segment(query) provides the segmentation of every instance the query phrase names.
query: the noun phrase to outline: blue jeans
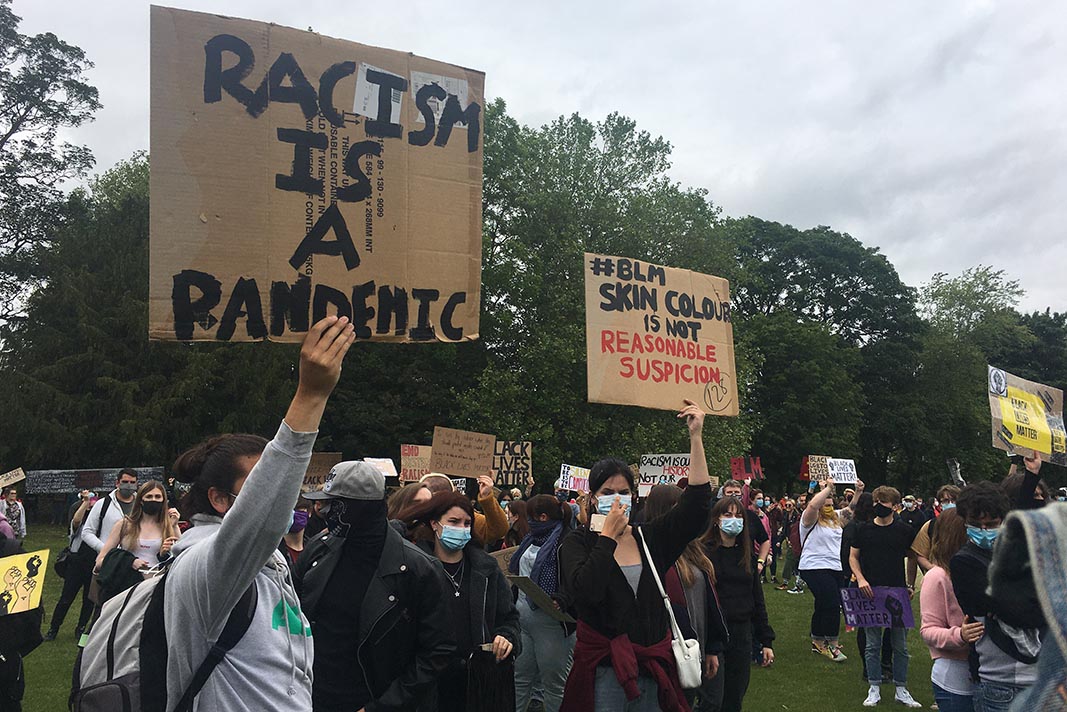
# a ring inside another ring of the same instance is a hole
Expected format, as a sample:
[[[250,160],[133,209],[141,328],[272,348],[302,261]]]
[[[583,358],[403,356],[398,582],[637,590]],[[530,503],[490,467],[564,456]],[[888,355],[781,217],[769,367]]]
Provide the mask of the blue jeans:
[[[974,697],[967,695],[960,695],[947,691],[936,684],[932,682],[933,694],[934,698],[940,712],[975,712]]]
[[[893,654],[893,680],[896,686],[901,687],[906,686],[909,660],[910,656],[907,648],[906,637],[907,628],[890,628],[890,632]],[[883,634],[884,628],[866,628],[866,645],[865,658],[869,684],[878,685],[881,681],[881,655]]]
[[[1025,688],[1017,686],[995,683],[980,680],[976,685],[974,695],[974,706],[975,712],[1009,712],[1015,699],[1023,692]]]
[[[640,696],[632,701],[628,701],[625,692],[620,684],[612,667],[608,666],[601,666],[596,669],[595,688],[595,704],[593,712],[659,712],[658,687],[655,681],[647,675],[641,674],[637,680]]]
[[[522,652],[515,661],[515,678],[516,712],[525,712],[531,699],[534,688],[542,690],[542,698],[546,712],[558,712],[567,678],[571,667],[573,651],[576,639],[574,634],[565,637],[561,624],[542,611],[531,609],[522,600],[517,604],[522,637]]]

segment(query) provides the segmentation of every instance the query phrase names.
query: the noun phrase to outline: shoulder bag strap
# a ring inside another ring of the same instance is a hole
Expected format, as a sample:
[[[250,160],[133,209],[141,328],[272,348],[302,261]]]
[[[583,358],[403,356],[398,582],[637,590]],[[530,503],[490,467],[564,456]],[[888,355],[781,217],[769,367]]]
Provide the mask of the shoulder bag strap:
[[[104,506],[101,508],[96,527],[96,533],[97,539],[101,537],[101,531],[104,518],[112,502],[111,493],[105,495],[104,502]]]
[[[670,620],[672,633],[675,640],[682,641],[684,638],[679,627],[668,596],[661,581],[646,542],[643,528],[637,529],[640,536],[641,543],[654,579],[661,595]]]

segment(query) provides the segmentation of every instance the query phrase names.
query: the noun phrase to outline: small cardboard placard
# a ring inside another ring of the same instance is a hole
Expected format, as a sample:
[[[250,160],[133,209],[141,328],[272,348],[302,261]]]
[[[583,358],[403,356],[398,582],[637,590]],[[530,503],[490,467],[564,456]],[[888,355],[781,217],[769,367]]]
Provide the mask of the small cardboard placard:
[[[428,445],[401,444],[401,468],[399,476],[401,482],[417,482],[425,475],[431,473],[430,464],[432,452],[432,447]]]
[[[555,484],[555,488],[559,490],[583,492],[589,492],[589,479],[590,469],[566,464],[561,465],[560,475]]]
[[[363,462],[370,464],[383,473],[387,477],[399,478],[399,476],[394,463],[390,458],[377,458],[365,457]]]
[[[1062,390],[1023,379],[989,365],[988,370],[989,401],[992,420],[992,443],[994,447],[1015,454],[1029,456],[1036,450],[1043,461],[1067,466],[1067,436],[1065,432]]]
[[[431,471],[445,474],[458,478],[474,478],[491,473],[495,448],[496,436],[487,434],[446,428],[438,426],[434,430],[430,466]]]
[[[542,611],[557,621],[568,623],[574,623],[575,619],[566,613],[558,609],[552,599],[547,593],[528,577],[505,574],[508,582],[517,587]]]
[[[150,230],[149,338],[162,340],[271,341],[299,342],[313,323],[331,313],[351,317],[357,339],[400,342],[465,341],[479,338],[484,73],[451,64],[269,23],[155,6],[151,7],[150,108],[151,183]]]
[[[496,484],[503,486],[511,486],[526,487],[528,478],[532,475],[532,443],[528,441],[513,441],[497,440],[494,454],[493,467],[496,473]]]
[[[915,628],[914,618],[908,590],[902,587],[886,587],[876,586],[872,588],[875,597],[869,599],[857,588],[840,588],[840,593],[847,625],[852,627],[907,628]]]
[[[490,553],[496,560],[501,570],[505,575],[509,575],[509,567],[510,561],[513,556],[518,550],[518,546],[498,550],[497,552]]]
[[[585,279],[588,401],[679,411],[688,398],[712,415],[729,416],[739,415],[729,288],[728,280],[683,269],[665,267],[626,258],[585,253]]]
[[[678,454],[647,454],[641,456],[639,468],[638,493],[642,497],[647,496],[653,486],[661,484],[676,485],[681,478],[688,478],[690,470],[690,453],[680,453]]]
[[[50,552],[46,549],[0,558],[0,612],[0,616],[34,610],[40,605]]]
[[[0,475],[0,489],[5,488],[18,482],[26,479],[26,474],[21,467]]]
[[[302,493],[321,490],[324,486],[329,473],[333,467],[342,461],[344,455],[339,452],[313,452],[301,488]]]

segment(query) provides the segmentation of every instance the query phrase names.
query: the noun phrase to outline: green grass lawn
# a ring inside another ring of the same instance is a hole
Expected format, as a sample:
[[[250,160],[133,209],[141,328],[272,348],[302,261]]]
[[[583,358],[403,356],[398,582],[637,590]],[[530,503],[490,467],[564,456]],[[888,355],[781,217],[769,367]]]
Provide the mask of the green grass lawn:
[[[778,635],[775,645],[776,661],[770,669],[753,668],[751,682],[744,709],[759,712],[786,710],[801,712],[839,712],[861,710],[867,687],[861,676],[861,665],[854,633],[842,633],[842,645],[849,660],[839,665],[810,653],[809,626],[813,600],[810,594],[790,595],[767,584],[764,589],[771,623]],[[25,712],[57,712],[65,709],[76,650],[73,635],[80,601],[76,601],[68,614],[57,641],[44,643],[26,659],[27,692],[24,703]],[[930,686],[931,659],[916,630],[908,632],[911,661],[908,689],[927,709],[933,702]],[[54,558],[65,545],[65,534],[60,528],[37,525],[31,528],[31,535],[25,544],[28,550],[50,548]],[[61,590],[62,582],[49,565],[45,586],[46,628]],[[904,709],[892,701],[893,687],[885,684],[880,709]],[[918,616],[917,595],[914,602]]]

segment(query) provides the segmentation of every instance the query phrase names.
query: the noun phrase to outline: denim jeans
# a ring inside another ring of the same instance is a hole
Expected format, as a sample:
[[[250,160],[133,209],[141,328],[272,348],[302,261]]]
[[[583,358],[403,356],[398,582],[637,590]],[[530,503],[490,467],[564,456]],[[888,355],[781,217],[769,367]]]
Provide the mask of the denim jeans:
[[[1023,687],[988,682],[981,680],[976,684],[974,696],[974,706],[975,712],[1009,712],[1015,699],[1024,691]]]
[[[909,660],[910,656],[907,647],[906,638],[907,628],[890,628],[890,633],[893,655],[893,680],[896,686],[906,686]],[[872,684],[879,684],[882,678],[881,669],[881,657],[883,634],[884,628],[866,628],[866,644],[865,659],[868,672],[868,681]]]
[[[517,605],[522,635],[522,652],[515,661],[515,678],[516,712],[525,712],[535,688],[542,690],[542,698],[546,712],[558,712],[567,678],[571,667],[573,651],[576,639],[574,634],[565,637],[561,624],[542,611],[531,609],[521,600]]]
[[[618,681],[614,669],[610,666],[601,666],[596,669],[595,688],[595,703],[593,712],[659,712],[658,687],[656,683],[650,676],[643,674],[639,675],[637,682],[641,695],[633,701],[628,701],[624,690]]]
[[[940,712],[975,712],[974,699],[971,695],[961,695],[950,692],[942,688],[935,683],[932,683],[933,693],[934,698]]]

